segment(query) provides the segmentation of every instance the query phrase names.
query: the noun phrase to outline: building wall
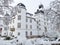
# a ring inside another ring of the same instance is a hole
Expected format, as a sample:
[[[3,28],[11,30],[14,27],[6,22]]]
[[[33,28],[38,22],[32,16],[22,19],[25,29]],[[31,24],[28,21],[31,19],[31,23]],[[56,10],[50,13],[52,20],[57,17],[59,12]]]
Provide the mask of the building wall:
[[[31,14],[27,13],[26,18],[26,29],[28,32],[28,36],[30,36],[31,35],[31,31],[33,36],[34,35],[37,35],[37,23],[35,17]]]
[[[44,16],[45,18],[44,14],[40,13],[36,14],[35,15],[37,21],[37,25],[38,35],[43,35],[43,33],[45,30],[44,26],[45,28],[44,21],[45,23]]]
[[[32,32],[32,35],[34,35],[37,34],[36,21],[35,21],[35,18],[31,16],[27,16],[30,15],[30,14],[27,15],[26,13],[28,12],[26,12],[26,9],[23,8],[19,8],[20,9],[20,14],[18,10],[16,15],[12,17],[11,23],[9,25],[10,28],[15,28],[15,31],[13,32],[13,35],[15,35],[15,36],[19,36],[19,33],[20,33],[20,36],[25,37],[26,36],[26,31],[28,33],[28,36],[30,35],[30,32]],[[18,28],[18,22],[20,27]],[[19,20],[18,20],[18,17],[19,17]],[[32,22],[30,22],[31,20]],[[11,33],[11,31],[9,31]],[[26,22],[26,21],[28,21]],[[22,33],[22,32],[24,32]],[[19,17],[20,16],[20,17]],[[26,20],[27,19],[27,20]]]
[[[0,36],[2,36],[4,28],[2,17],[0,17]]]

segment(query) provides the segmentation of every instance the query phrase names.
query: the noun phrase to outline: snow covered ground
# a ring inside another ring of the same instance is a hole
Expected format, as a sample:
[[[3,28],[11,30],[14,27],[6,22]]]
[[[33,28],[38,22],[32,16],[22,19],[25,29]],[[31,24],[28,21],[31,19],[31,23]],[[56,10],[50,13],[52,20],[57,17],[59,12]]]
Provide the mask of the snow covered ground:
[[[39,44],[47,45],[56,44],[60,44],[60,41],[49,41],[49,38],[33,38],[29,39],[20,37],[16,37],[18,38],[14,38],[13,40],[4,40],[0,38],[0,45],[41,45]],[[60,39],[60,38],[59,37],[59,39]]]

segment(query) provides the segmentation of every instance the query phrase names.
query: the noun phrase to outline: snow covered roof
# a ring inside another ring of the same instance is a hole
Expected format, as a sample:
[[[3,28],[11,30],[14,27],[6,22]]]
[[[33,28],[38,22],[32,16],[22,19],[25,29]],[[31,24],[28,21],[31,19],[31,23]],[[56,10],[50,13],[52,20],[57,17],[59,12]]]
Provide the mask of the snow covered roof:
[[[18,3],[17,6],[21,7],[25,9],[26,9],[25,5],[22,3]]]
[[[42,10],[36,9],[38,10],[34,13],[36,14],[40,13],[44,14],[44,11]]]
[[[19,3],[18,6],[22,6],[25,7],[25,5],[21,3]]]
[[[27,12],[26,15],[34,16],[33,15],[33,14]]]

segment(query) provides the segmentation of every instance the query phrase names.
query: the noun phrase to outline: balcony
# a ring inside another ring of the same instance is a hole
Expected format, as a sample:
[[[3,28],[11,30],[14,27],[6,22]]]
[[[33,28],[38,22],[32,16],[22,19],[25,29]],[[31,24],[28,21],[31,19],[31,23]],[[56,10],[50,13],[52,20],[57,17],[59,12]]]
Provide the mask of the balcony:
[[[15,30],[15,28],[10,28],[10,31],[14,32]]]

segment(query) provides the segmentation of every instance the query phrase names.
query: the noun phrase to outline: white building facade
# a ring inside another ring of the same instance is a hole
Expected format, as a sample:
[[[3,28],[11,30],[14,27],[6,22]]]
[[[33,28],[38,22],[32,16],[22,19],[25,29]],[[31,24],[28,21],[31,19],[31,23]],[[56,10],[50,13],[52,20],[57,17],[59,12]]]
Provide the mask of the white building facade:
[[[39,10],[38,8],[36,13],[35,11],[35,15],[37,23],[37,27],[38,35],[42,35],[40,36],[44,35],[44,32],[47,31],[46,23],[47,25],[46,20],[47,19],[45,15],[43,6],[42,3],[39,7]]]
[[[12,17],[11,23],[9,24],[10,32],[12,32],[15,37],[18,36],[25,37],[30,35],[37,34],[37,30],[36,32],[34,31],[38,29],[36,27],[36,22],[34,16],[33,18],[33,14],[27,13],[27,11],[25,5],[24,5],[21,3],[20,3],[15,7],[20,10],[17,10],[17,14],[16,15]],[[14,31],[11,31],[12,30]],[[27,36],[27,34],[28,34],[28,35]]]
[[[2,36],[4,29],[3,17],[0,17],[0,36]]]

